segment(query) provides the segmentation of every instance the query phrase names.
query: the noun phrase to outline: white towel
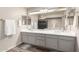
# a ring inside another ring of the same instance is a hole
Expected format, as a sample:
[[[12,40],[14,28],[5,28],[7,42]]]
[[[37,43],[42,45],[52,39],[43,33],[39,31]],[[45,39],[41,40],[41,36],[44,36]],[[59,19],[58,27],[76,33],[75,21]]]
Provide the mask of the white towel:
[[[7,20],[9,19],[5,20],[5,35],[7,35],[7,36],[16,34],[16,24],[15,20]]]

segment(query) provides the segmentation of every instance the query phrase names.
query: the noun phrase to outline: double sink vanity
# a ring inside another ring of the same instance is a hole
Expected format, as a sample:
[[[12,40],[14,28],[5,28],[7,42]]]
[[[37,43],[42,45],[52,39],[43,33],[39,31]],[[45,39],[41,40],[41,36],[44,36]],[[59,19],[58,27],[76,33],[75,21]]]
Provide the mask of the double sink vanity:
[[[76,40],[76,35],[73,33],[71,32],[67,32],[63,31],[65,32],[60,31],[48,30],[42,30],[36,29],[38,30],[34,29],[36,30],[31,30],[23,29],[21,30],[22,42],[30,44],[37,46],[51,49],[55,49],[55,50],[68,52],[69,51],[70,52],[75,51],[75,47],[76,43],[75,44]]]
[[[76,15],[77,13],[74,14],[74,11],[77,11],[75,10],[71,8],[69,9],[71,10],[67,9],[66,9],[59,11],[59,8],[58,11],[54,11],[46,13],[40,13],[34,14],[36,13],[31,14],[28,16],[29,18],[28,20],[26,16],[26,19],[24,19],[25,17],[24,15],[23,19],[26,24],[22,24],[26,26],[23,26],[23,29],[21,26],[21,30],[22,42],[34,45],[41,47],[52,49],[56,49],[55,50],[68,52],[69,50],[69,52],[76,51],[76,30],[77,30],[79,26],[78,15]],[[60,9],[62,9],[61,7]],[[73,10],[73,12],[71,11]],[[68,14],[65,14],[66,13]]]

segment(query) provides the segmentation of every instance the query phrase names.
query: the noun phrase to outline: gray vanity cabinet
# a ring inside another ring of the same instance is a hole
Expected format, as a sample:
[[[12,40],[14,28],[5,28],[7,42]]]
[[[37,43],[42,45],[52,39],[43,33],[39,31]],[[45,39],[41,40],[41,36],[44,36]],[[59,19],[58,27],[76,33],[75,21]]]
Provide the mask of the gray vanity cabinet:
[[[28,39],[28,43],[35,45],[37,44],[35,42],[36,40],[35,36],[28,36],[29,38]]]
[[[62,36],[52,35],[46,35],[46,47],[49,48],[56,49],[56,50],[68,52],[69,51],[70,52],[75,51],[75,37]]]
[[[59,42],[58,47],[58,49],[62,51],[68,51],[66,52],[70,51],[69,52],[75,51],[75,39],[73,38],[69,38],[65,37],[64,39],[62,36],[61,40],[60,38],[58,44]],[[63,38],[63,39],[62,40],[62,38]]]
[[[28,33],[23,32],[22,35],[22,42],[31,44],[35,44],[35,38],[34,34]]]
[[[25,43],[33,44],[34,45],[43,47],[47,48],[56,49],[56,50],[68,52],[69,51],[70,52],[75,51],[75,39],[77,38],[68,36],[55,35],[47,34],[33,33],[22,32],[22,41]]]
[[[57,40],[58,39],[48,38],[46,40],[46,47],[48,48],[57,49]]]
[[[44,35],[33,33],[28,33],[22,32],[22,42],[31,44],[39,46],[44,46],[45,48],[45,40]]]
[[[50,35],[46,35],[46,47],[48,48],[57,49],[58,39],[55,37]]]
[[[22,32],[21,35],[22,35],[21,39],[22,37],[22,42],[28,43],[29,42],[28,38],[29,40],[29,35],[28,37],[27,33]]]
[[[45,47],[45,38],[40,36],[38,37],[37,35],[35,42],[36,45],[40,46]]]

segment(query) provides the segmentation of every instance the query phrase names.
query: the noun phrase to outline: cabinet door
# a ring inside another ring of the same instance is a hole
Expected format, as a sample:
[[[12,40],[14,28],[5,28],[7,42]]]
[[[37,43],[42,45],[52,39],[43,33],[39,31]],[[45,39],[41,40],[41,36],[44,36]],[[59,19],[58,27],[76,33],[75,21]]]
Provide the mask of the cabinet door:
[[[46,47],[48,48],[57,49],[57,39],[53,38],[48,38],[47,36],[46,41]]]
[[[59,50],[64,51],[70,51],[68,52],[74,51],[74,40],[68,40],[60,39],[59,42]]]
[[[45,47],[45,41],[44,37],[36,37],[35,44],[39,46]]]
[[[24,36],[22,33],[22,42],[27,43],[30,41],[28,40],[29,38],[29,36]]]
[[[28,41],[28,43],[36,45],[35,44],[35,36],[29,36]]]
[[[36,37],[32,36],[26,35],[28,36],[22,36],[22,40],[24,43],[35,44],[35,38]]]

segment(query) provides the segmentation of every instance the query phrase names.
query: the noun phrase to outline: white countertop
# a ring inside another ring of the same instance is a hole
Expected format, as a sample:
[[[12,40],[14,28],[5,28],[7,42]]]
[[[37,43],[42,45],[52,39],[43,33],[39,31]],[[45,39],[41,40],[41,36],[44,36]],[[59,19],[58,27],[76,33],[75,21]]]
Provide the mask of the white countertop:
[[[69,36],[76,37],[76,33],[67,31],[63,31],[55,30],[46,30],[34,29],[29,30],[27,29],[21,29],[21,32],[24,32],[35,33],[48,34],[56,35]]]

